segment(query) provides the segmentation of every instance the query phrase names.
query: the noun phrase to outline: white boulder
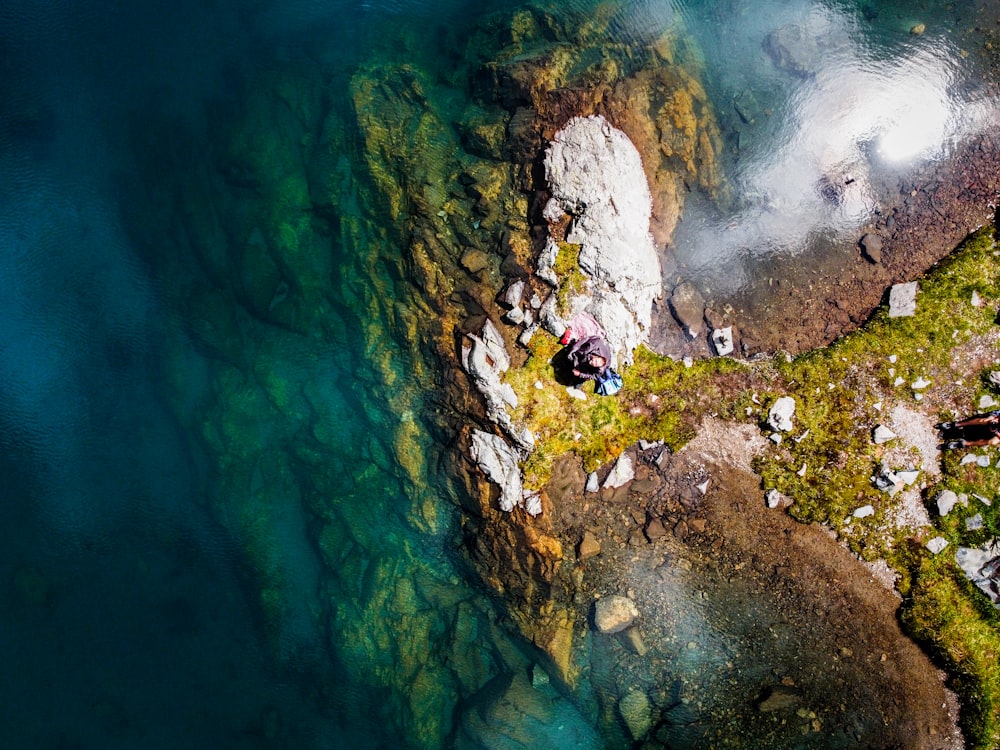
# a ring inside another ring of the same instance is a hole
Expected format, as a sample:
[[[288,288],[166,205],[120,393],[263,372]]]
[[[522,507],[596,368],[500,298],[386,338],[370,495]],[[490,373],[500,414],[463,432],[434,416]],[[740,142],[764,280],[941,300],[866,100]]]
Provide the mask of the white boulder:
[[[770,428],[776,431],[783,432],[790,431],[794,426],[792,419],[794,415],[796,407],[796,403],[793,397],[789,396],[785,396],[776,400],[769,410],[767,423]]]

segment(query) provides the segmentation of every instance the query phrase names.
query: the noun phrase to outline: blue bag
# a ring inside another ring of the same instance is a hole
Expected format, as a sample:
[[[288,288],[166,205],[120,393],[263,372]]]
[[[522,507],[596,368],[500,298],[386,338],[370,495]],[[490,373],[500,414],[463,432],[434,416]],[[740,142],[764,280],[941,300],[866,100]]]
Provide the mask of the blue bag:
[[[608,367],[603,374],[597,377],[595,381],[595,392],[600,395],[608,396],[616,394],[623,386],[623,380],[620,374],[616,372],[613,368]]]

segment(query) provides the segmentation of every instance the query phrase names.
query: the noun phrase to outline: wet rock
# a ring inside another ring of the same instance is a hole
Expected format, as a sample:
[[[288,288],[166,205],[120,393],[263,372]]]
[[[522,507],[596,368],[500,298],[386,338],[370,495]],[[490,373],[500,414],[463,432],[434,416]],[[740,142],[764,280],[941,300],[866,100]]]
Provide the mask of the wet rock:
[[[926,29],[926,25],[923,23],[919,23],[910,28],[910,33],[913,35],[922,35]]]
[[[890,288],[889,303],[889,314],[889,318],[914,316],[916,309],[916,297],[918,290],[918,283],[917,281],[900,284],[895,284]]]
[[[791,708],[797,705],[801,700],[801,696],[798,690],[791,686],[777,685],[767,689],[762,697],[757,703],[758,710],[762,712],[771,712]]]
[[[577,556],[579,561],[583,562],[601,553],[601,545],[593,533],[589,531],[585,531],[582,538],[577,547]]]
[[[796,403],[793,397],[786,396],[777,399],[770,409],[768,415],[767,423],[770,428],[776,431],[785,432],[792,430],[794,426],[792,419],[796,407]]]
[[[632,689],[619,701],[619,712],[633,739],[638,740],[643,738],[649,731],[652,725],[652,716],[651,705],[648,697],[642,690]]]
[[[882,259],[882,255],[883,241],[879,236],[873,233],[866,233],[861,239],[859,243],[864,257],[870,262],[874,264],[880,263]]]
[[[628,597],[617,595],[611,595],[597,600],[594,609],[594,625],[600,633],[616,633],[625,630],[638,618],[639,612],[634,602]]]
[[[704,299],[696,287],[691,282],[683,282],[673,289],[669,302],[670,310],[677,321],[683,328],[689,337],[695,338],[701,334],[703,323],[705,307]]]
[[[763,48],[777,68],[801,77],[809,77],[815,73],[821,61],[821,51],[816,38],[806,29],[796,24],[788,24],[768,33],[763,42]]]

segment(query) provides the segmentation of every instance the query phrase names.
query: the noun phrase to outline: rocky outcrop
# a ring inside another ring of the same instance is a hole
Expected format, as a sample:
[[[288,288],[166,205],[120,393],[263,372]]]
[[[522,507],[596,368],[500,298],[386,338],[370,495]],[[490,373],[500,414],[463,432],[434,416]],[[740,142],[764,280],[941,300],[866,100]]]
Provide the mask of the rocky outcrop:
[[[562,213],[572,218],[566,242],[580,246],[579,266],[588,278],[587,289],[565,302],[569,315],[584,311],[591,314],[604,328],[613,353],[620,363],[631,361],[634,350],[648,339],[653,301],[662,295],[661,269],[650,231],[651,197],[639,153],[626,135],[599,116],[573,118],[556,134],[546,153],[544,164],[552,198],[544,213],[551,223],[562,224]],[[543,261],[542,274],[548,270]]]

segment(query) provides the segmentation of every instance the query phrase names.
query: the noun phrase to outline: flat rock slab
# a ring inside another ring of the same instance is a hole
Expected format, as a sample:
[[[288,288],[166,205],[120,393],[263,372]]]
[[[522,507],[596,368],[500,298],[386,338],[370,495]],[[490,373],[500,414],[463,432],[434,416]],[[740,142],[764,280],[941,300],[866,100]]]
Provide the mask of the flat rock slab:
[[[906,283],[893,285],[890,290],[889,301],[889,314],[889,318],[914,316],[916,309],[916,297],[918,289],[918,283],[916,281]]]

